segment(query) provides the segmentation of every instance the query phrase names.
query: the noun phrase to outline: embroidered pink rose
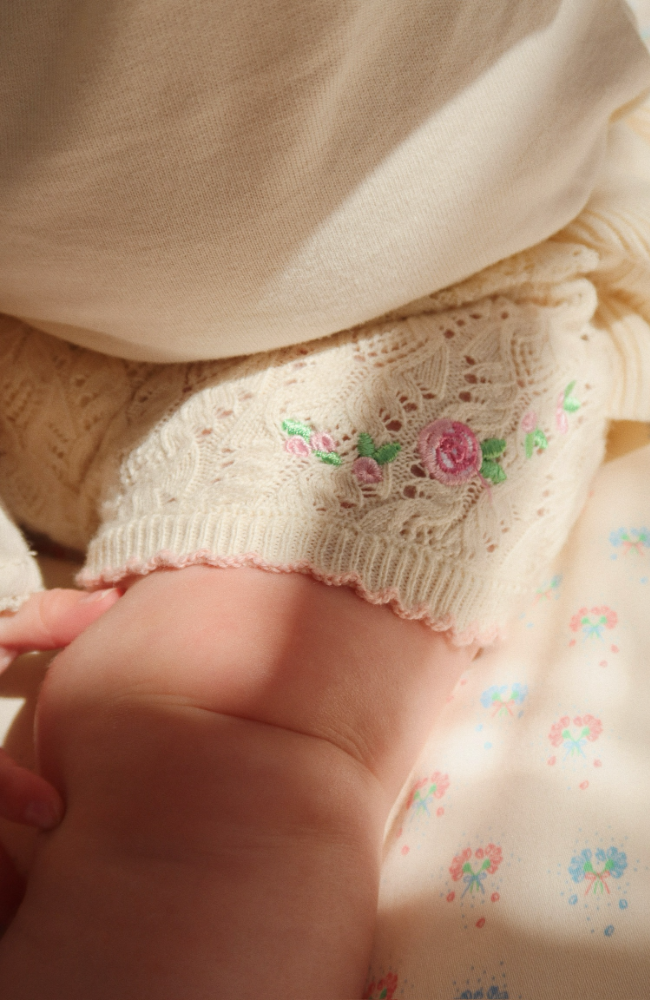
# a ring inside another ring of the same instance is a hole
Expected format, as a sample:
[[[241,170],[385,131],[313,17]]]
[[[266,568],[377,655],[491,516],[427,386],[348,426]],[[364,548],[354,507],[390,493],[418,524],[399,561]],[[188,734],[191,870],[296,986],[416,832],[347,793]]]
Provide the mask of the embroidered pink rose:
[[[524,444],[526,456],[528,459],[532,458],[536,447],[539,454],[548,447],[548,440],[543,430],[537,426],[538,421],[536,411],[530,410],[523,415],[521,422],[521,426],[526,435]]]
[[[314,431],[310,425],[296,419],[287,419],[282,422],[282,429],[290,436],[284,443],[284,450],[291,454],[304,457],[313,454],[316,459],[328,465],[339,466],[343,463],[341,457],[336,450],[336,443],[330,433]]]
[[[301,456],[309,456],[311,452],[310,445],[301,437],[297,435],[293,435],[284,442],[284,450],[291,454]]]
[[[398,442],[386,443],[376,447],[372,436],[365,432],[361,432],[358,437],[357,448],[360,457],[353,462],[352,471],[360,483],[373,484],[383,481],[383,473],[382,466],[393,462],[401,450],[401,446]]]
[[[468,481],[479,473],[483,460],[483,455],[478,439],[469,426],[458,421],[440,419],[424,427],[418,437],[418,448],[423,464],[432,477],[446,484],[455,484]]]
[[[314,452],[330,453],[336,451],[336,444],[332,436],[326,432],[315,432],[310,435],[309,445]]]
[[[381,482],[383,478],[383,473],[381,467],[375,459],[370,457],[359,457],[353,464],[352,469],[353,473],[361,483],[370,484]]]

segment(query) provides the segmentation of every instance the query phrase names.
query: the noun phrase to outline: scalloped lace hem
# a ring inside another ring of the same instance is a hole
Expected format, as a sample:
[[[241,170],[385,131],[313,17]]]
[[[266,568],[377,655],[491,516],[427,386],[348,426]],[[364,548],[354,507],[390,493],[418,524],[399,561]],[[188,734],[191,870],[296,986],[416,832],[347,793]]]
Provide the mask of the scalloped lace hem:
[[[273,573],[297,573],[309,576],[327,586],[347,586],[361,598],[371,604],[388,606],[399,618],[420,621],[435,632],[448,632],[450,640],[457,646],[480,645],[491,645],[506,637],[503,626],[473,623],[461,632],[457,631],[453,615],[447,614],[437,618],[428,606],[422,605],[410,609],[403,605],[396,590],[390,587],[376,592],[368,590],[357,573],[334,574],[323,572],[306,560],[286,564],[272,563],[253,552],[235,556],[218,556],[207,551],[200,551],[185,555],[177,555],[168,551],[162,551],[147,560],[128,559],[122,568],[106,570],[94,575],[83,570],[76,576],[76,582],[88,590],[96,589],[107,584],[115,584],[129,576],[144,576],[157,570],[168,568],[179,569],[194,565],[207,565],[219,568],[254,568]]]

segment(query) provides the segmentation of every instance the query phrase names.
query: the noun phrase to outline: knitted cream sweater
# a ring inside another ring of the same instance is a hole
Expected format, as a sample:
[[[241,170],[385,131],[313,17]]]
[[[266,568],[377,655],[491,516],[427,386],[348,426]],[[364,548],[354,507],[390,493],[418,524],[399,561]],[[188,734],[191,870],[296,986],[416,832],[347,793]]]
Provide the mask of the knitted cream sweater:
[[[642,109],[629,122],[612,127],[608,170],[583,213],[556,237],[388,316],[329,338],[243,359],[168,365],[122,361],[69,345],[6,317],[0,338],[0,473],[6,505],[16,520],[89,553],[81,582],[92,587],[163,566],[183,566],[194,562],[306,572],[327,583],[352,585],[365,598],[441,629],[451,628],[458,642],[494,640],[564,541],[588,494],[589,483],[601,460],[608,418],[650,419],[650,151],[641,135],[650,132],[648,112]],[[14,608],[37,584],[37,572],[12,523],[2,514],[2,608]]]

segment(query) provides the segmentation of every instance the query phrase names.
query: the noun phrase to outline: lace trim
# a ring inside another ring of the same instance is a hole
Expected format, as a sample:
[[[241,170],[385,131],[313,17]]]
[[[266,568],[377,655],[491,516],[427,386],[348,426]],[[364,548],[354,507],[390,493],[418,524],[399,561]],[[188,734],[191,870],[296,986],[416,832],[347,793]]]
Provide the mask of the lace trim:
[[[429,607],[422,605],[410,609],[403,605],[395,588],[386,588],[382,591],[374,592],[368,590],[357,573],[334,574],[324,572],[308,562],[302,561],[285,564],[272,564],[254,552],[238,556],[221,557],[204,550],[180,557],[168,551],[162,551],[146,561],[130,560],[120,570],[108,569],[93,577],[86,571],[81,571],[75,579],[78,584],[89,590],[97,589],[107,583],[116,583],[128,576],[144,576],[160,569],[180,569],[195,565],[206,565],[218,568],[254,568],[274,573],[297,573],[309,576],[317,581],[330,586],[348,586],[361,598],[371,604],[389,606],[393,612],[403,619],[420,621],[435,631],[448,632],[453,643],[459,646],[491,644],[505,637],[505,627],[494,625],[487,628],[474,622],[459,633],[453,615],[449,613],[440,618],[432,617]]]
[[[403,315],[264,355],[185,364],[153,365],[106,358],[9,321],[0,338],[0,473],[13,517],[73,548],[90,548],[82,580],[109,582],[153,564],[181,565],[202,551],[201,561],[233,566],[246,559],[348,586],[409,616],[472,638],[498,635],[543,566],[559,550],[586,496],[586,485],[602,458],[605,422],[613,375],[611,338],[589,323],[598,302],[593,284],[580,275],[597,265],[595,252],[550,241],[435,296],[399,311]]]

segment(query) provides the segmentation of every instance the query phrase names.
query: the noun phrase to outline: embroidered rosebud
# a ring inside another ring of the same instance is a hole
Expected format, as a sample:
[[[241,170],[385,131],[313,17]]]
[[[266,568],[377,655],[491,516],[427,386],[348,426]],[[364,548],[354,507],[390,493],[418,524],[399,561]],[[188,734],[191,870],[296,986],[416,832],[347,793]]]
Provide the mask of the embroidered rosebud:
[[[522,428],[525,433],[534,433],[537,426],[537,415],[534,410],[530,410],[522,416],[521,425]]]
[[[310,455],[311,451],[310,445],[300,435],[291,435],[284,443],[284,450],[294,455],[306,457]]]
[[[353,462],[352,471],[360,483],[370,484],[377,483],[383,480],[383,475],[381,467],[375,459],[370,457],[360,457]]]
[[[565,388],[564,392],[560,393],[557,398],[556,413],[556,423],[560,432],[564,434],[568,432],[569,426],[567,414],[574,413],[581,408],[581,404],[579,400],[573,396],[573,391],[577,382],[574,380]]]
[[[330,453],[336,451],[336,445],[334,440],[331,435],[326,432],[313,432],[310,437],[309,444],[312,450],[316,452]]]
[[[445,484],[455,484],[468,481],[479,473],[483,460],[481,447],[476,436],[469,426],[458,421],[439,419],[423,428],[418,437],[418,449],[424,465],[432,477]]]

